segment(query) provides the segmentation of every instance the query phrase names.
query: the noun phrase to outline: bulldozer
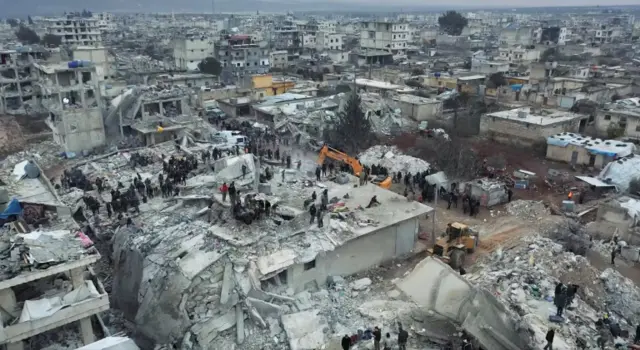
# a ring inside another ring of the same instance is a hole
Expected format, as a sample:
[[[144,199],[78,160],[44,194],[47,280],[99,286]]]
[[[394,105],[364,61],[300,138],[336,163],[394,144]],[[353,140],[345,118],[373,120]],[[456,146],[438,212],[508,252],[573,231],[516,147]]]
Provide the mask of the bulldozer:
[[[479,242],[478,233],[471,230],[467,225],[458,222],[448,223],[446,233],[438,238],[433,248],[427,250],[432,256],[437,257],[446,262],[456,271],[463,265],[467,254],[473,253],[478,246]]]

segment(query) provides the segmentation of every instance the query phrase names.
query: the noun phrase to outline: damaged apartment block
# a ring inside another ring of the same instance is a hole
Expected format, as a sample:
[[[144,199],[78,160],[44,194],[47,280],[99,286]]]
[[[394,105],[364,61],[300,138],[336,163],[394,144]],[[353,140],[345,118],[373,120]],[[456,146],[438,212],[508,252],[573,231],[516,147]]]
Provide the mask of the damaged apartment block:
[[[44,49],[40,50],[36,48],[24,47],[19,50],[0,50],[0,113],[6,113],[10,114],[19,113],[27,113],[25,103],[32,100],[33,92],[32,83],[37,77],[33,68],[33,62],[41,59],[46,55]]]
[[[76,323],[84,345],[92,343],[96,340],[91,320],[100,313],[109,309],[109,300],[106,290],[91,268],[101,257],[90,238],[82,232],[71,216],[69,208],[61,203],[48,180],[42,176],[34,162],[25,161],[3,170],[0,191],[0,253],[0,318],[2,322],[0,329],[0,345],[5,345],[7,350],[12,350],[44,348],[43,339],[51,339],[52,332],[60,332],[61,327]]]
[[[37,84],[41,98],[41,104],[49,112],[49,117],[46,121],[48,126],[52,129],[54,141],[62,146],[66,152],[78,152],[91,149],[104,144],[106,140],[102,112],[102,104],[95,65],[86,61],[71,61],[67,63],[47,65],[34,64],[39,77]]]

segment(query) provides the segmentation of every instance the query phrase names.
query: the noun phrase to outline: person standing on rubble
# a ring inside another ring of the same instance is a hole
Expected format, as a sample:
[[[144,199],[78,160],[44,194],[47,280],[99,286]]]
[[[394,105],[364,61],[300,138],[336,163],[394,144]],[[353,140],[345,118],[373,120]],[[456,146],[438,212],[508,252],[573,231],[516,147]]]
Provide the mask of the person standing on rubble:
[[[323,219],[324,209],[321,208],[321,209],[317,211],[317,214],[318,228],[322,228],[323,226]]]
[[[228,186],[225,181],[219,189],[222,195],[222,201],[225,202],[226,200],[227,194],[229,190],[229,186]]]
[[[230,186],[228,187],[228,191],[230,199],[232,206],[235,205],[236,200],[236,196],[237,190],[236,192],[235,182],[231,182]]]
[[[392,341],[390,335],[391,334],[387,332],[385,336],[385,338],[383,344],[383,350],[391,350],[392,345]]]
[[[315,170],[315,173],[317,182],[320,182],[321,180],[321,170],[320,166],[317,166]]]
[[[611,264],[615,266],[615,258],[617,254],[618,250],[617,246],[614,246],[611,253]]]
[[[556,316],[561,317],[562,317],[563,309],[565,308],[567,299],[566,288],[563,288],[561,292],[554,297],[554,302],[557,308]]]
[[[312,203],[309,208],[310,220],[310,224],[313,224],[315,218],[317,213],[317,209],[315,205],[315,203]]]
[[[609,327],[603,324],[603,325],[599,326],[598,329],[598,334],[597,343],[598,347],[602,350],[604,350],[607,343],[611,334]]]
[[[349,336],[345,334],[341,341],[341,346],[343,350],[349,350],[351,345],[351,340]]]
[[[404,350],[408,349],[406,348],[408,340],[408,332],[402,328],[402,325],[399,325],[398,342],[399,350]]]
[[[241,168],[242,172],[242,178],[244,179],[246,175],[247,170],[247,166],[244,164],[243,163]]]
[[[382,335],[380,328],[377,326],[375,326],[374,329],[373,333],[374,341],[374,350],[380,350],[380,347]]]
[[[544,350],[553,350],[553,346],[552,346],[555,334],[555,330],[552,328],[550,328],[546,334],[546,339],[547,343],[543,349]]]
[[[328,205],[328,190],[326,189],[324,189],[322,193],[321,202],[321,210],[326,210]]]

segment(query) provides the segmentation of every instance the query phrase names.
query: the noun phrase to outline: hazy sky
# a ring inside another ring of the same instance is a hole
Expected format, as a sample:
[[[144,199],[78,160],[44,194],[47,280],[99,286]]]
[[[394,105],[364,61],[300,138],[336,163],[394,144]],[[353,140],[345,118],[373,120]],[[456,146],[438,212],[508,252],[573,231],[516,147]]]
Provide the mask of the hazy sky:
[[[235,11],[261,11],[273,12],[317,10],[326,11],[365,11],[370,10],[395,12],[428,9],[442,11],[449,9],[464,7],[479,8],[499,7],[503,8],[526,7],[587,6],[640,5],[640,0],[614,0],[610,2],[594,0],[492,0],[488,1],[468,0],[357,0],[213,0],[216,10],[224,12]],[[18,0],[0,0],[0,17],[9,16],[22,16],[38,14],[43,15],[60,14],[66,11],[79,11],[86,9],[96,12],[104,11],[117,12],[129,11],[142,12],[201,11],[210,12],[212,0]]]

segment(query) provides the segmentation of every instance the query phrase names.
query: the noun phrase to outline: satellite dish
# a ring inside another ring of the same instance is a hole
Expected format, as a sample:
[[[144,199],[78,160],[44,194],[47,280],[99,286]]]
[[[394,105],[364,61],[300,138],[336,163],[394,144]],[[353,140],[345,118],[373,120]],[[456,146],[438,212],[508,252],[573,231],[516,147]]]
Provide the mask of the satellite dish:
[[[64,99],[63,97],[63,103],[65,104],[69,104],[70,100],[69,99],[65,97]]]

